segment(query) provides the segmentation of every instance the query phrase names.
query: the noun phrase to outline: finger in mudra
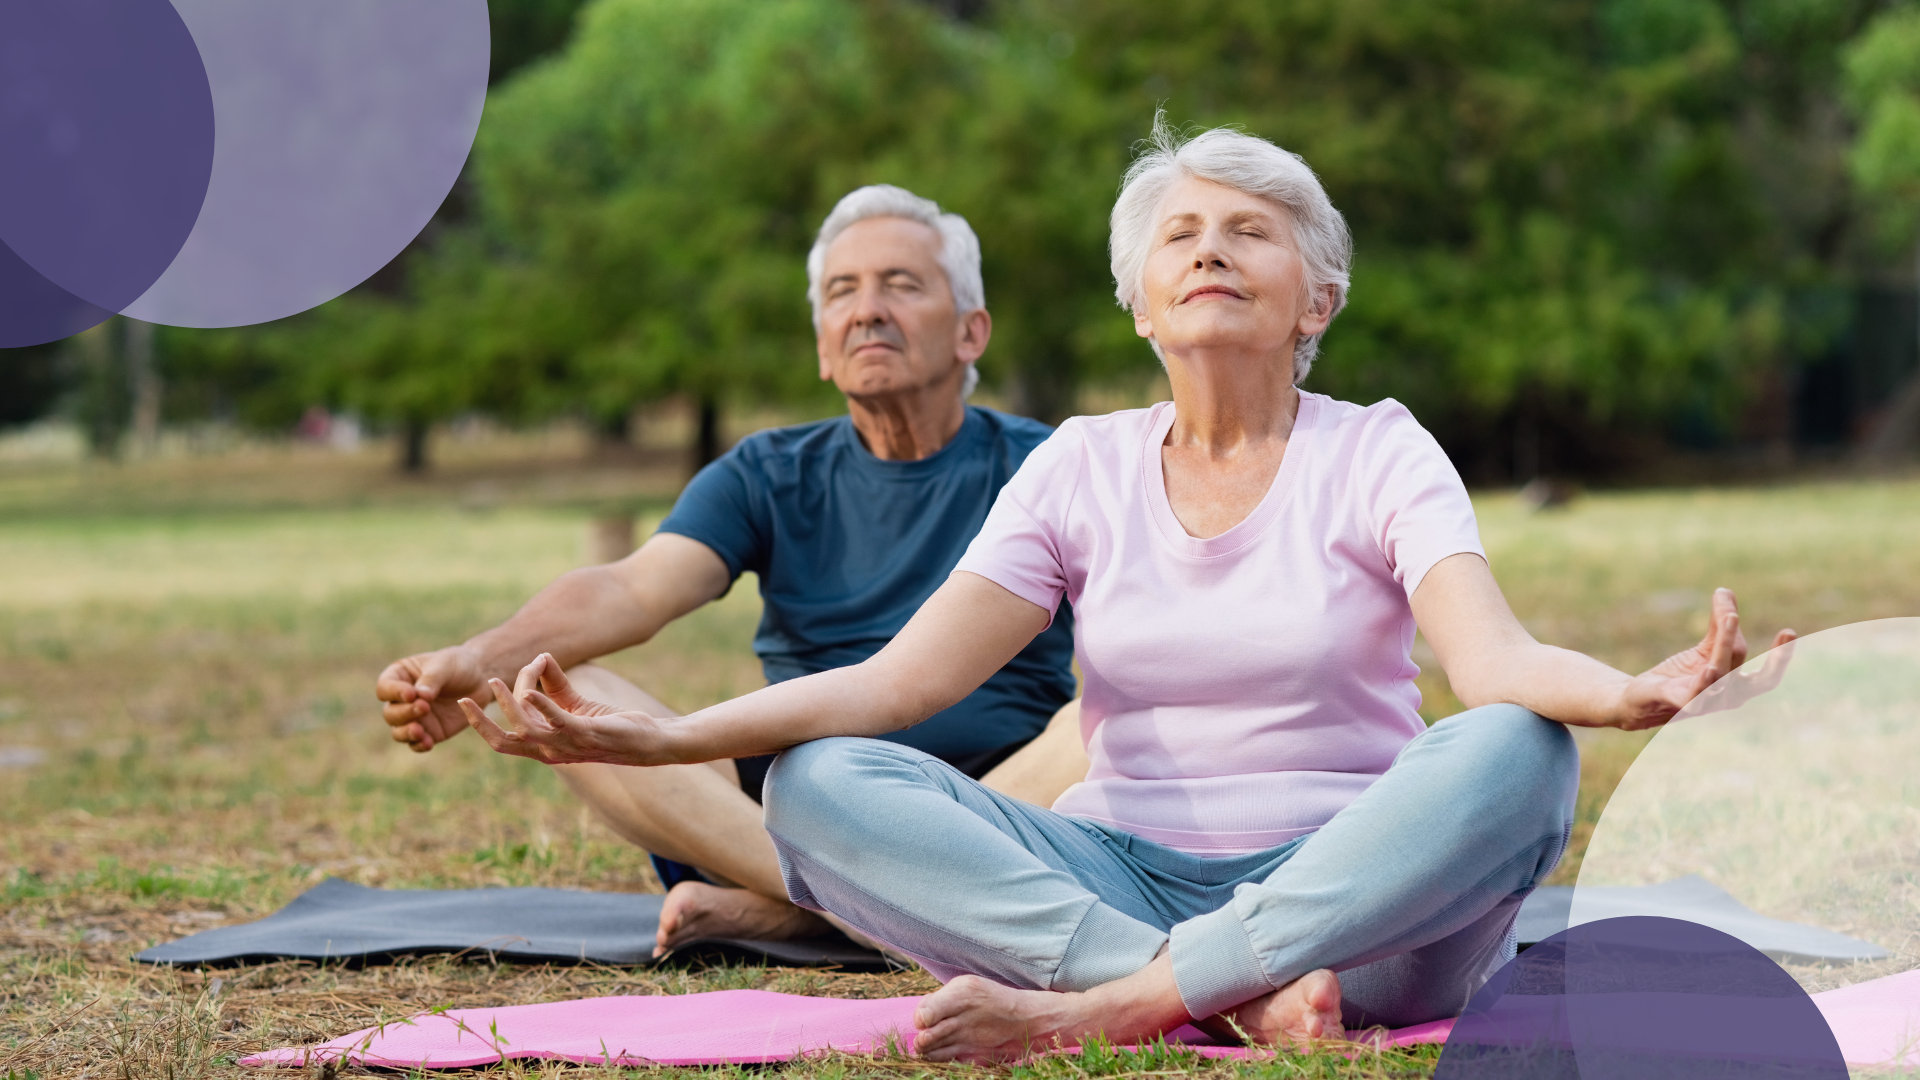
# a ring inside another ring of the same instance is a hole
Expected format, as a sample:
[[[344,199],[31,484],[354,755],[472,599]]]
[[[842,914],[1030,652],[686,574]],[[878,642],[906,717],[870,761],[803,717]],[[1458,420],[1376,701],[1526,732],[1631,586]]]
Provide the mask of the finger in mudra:
[[[1709,628],[1699,644],[1675,654],[1631,681],[1627,696],[1633,712],[1621,726],[1629,731],[1662,725],[1699,696],[1719,684],[1715,707],[1726,707],[1725,702],[1747,699],[1778,684],[1790,652],[1777,652],[1757,674],[1738,676],[1739,685],[1721,682],[1745,663],[1750,650],[1741,630],[1736,598],[1731,590],[1722,587],[1713,593]],[[1785,628],[1776,635],[1771,647],[1778,651],[1796,639],[1796,632]]]
[[[627,713],[580,696],[551,655],[542,653],[520,671],[512,688],[496,677],[487,683],[509,726],[504,728],[494,722],[471,697],[458,702],[469,723],[495,751],[553,764],[596,762],[622,762],[630,759],[618,753],[620,730],[652,721],[642,713]]]

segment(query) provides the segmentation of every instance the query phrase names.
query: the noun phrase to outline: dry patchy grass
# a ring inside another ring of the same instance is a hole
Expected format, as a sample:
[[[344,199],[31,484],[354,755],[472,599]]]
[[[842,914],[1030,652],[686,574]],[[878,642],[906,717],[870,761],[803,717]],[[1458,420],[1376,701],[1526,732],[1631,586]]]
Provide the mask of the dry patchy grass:
[[[924,991],[917,976],[869,977],[747,968],[698,974],[423,961],[361,971],[286,964],[211,973],[146,969],[125,959],[148,943],[269,912],[328,874],[386,886],[547,885],[636,890],[657,888],[643,858],[586,817],[543,768],[490,754],[469,738],[417,757],[390,744],[371,704],[371,676],[392,656],[456,640],[507,615],[530,592],[581,557],[584,509],[596,500],[657,498],[670,483],[605,467],[602,480],[552,496],[560,466],[489,466],[482,455],[421,482],[374,478],[372,462],[287,452],[287,457],[123,467],[105,494],[70,500],[93,481],[21,469],[0,477],[0,928],[0,1076],[221,1076],[242,1051],[317,1040],[425,1008],[748,986],[853,996]],[[1920,483],[1892,482],[1712,492],[1594,495],[1559,513],[1531,514],[1502,494],[1479,500],[1492,561],[1518,612],[1541,637],[1631,668],[1648,664],[1699,635],[1710,585],[1736,587],[1758,637],[1785,623],[1806,631],[1877,616],[1920,614]],[[677,706],[692,709],[761,684],[748,648],[758,600],[746,581],[726,598],[610,664]],[[1231,1066],[1176,1056],[1091,1056],[1010,1071],[1026,1075],[1195,1073],[1363,1077],[1428,1075],[1434,1056],[1426,1051],[1353,1060],[1322,1055]],[[1600,733],[1583,739],[1582,837],[1643,739]],[[785,1070],[804,1075],[957,1073],[918,1063],[824,1058]],[[1422,676],[1432,716],[1457,708],[1438,673]],[[566,1067],[505,1065],[500,1075],[560,1075]],[[140,514],[110,512],[127,499],[145,508]]]

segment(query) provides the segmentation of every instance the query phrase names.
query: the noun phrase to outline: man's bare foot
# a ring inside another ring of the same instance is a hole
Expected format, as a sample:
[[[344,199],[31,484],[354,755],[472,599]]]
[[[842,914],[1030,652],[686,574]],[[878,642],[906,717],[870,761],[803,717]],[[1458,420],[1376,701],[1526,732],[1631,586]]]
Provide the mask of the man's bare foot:
[[[1060,1046],[1077,1046],[1082,1039],[1103,1031],[1103,1019],[1088,994],[1014,989],[971,974],[955,977],[940,990],[922,999],[913,1016],[917,1032],[914,1044],[915,1055],[933,1061],[1013,1061]]]
[[[1331,970],[1317,969],[1279,989],[1210,1018],[1198,1025],[1218,1040],[1237,1043],[1246,1038],[1261,1044],[1306,1049],[1317,1041],[1342,1038],[1341,989],[1337,976]]]
[[[771,899],[741,888],[724,888],[701,882],[681,882],[667,893],[661,912],[654,953],[657,957],[687,942],[709,938],[737,938],[759,940],[776,940],[812,937],[832,930],[825,920],[790,903]]]

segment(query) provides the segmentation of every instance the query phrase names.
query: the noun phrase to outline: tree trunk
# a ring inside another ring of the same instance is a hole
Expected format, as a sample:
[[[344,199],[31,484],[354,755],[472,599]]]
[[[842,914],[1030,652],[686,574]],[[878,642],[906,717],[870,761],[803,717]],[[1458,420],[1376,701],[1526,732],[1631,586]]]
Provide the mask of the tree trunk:
[[[134,453],[138,456],[151,456],[158,450],[162,401],[162,384],[153,363],[154,324],[126,317],[124,344],[132,400],[131,417],[131,430]]]
[[[1861,442],[1861,455],[1870,462],[1891,464],[1911,453],[1920,440],[1920,370],[1915,370],[1893,393],[1888,403],[1874,420]]]
[[[401,435],[401,454],[399,466],[401,472],[411,475],[417,475],[425,472],[428,466],[428,439],[431,425],[426,420],[410,419],[404,420]]]
[[[91,455],[111,461],[119,456],[127,421],[129,384],[113,332],[117,315],[77,335],[74,341],[80,372],[79,414],[85,429]]]
[[[694,467],[697,471],[718,458],[722,451],[720,425],[720,410],[716,399],[710,395],[699,398],[697,409],[697,423],[694,450]]]
[[[587,562],[595,565],[616,562],[632,553],[636,547],[636,521],[631,513],[607,513],[595,517],[588,523],[587,548]]]
[[[1057,425],[1074,413],[1076,380],[1069,361],[1061,360],[1023,365],[1014,373],[1012,403],[1017,412],[1051,425]],[[1041,355],[1065,357],[1064,348],[1043,348]]]
[[[605,449],[617,452],[630,449],[637,443],[634,436],[637,425],[635,411],[630,409],[620,413],[596,417],[594,423],[594,438],[597,445]]]

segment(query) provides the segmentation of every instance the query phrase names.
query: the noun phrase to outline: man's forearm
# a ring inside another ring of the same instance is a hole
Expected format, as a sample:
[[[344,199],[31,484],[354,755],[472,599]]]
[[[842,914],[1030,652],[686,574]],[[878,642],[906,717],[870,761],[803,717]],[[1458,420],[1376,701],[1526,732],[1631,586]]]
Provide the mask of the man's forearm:
[[[465,647],[475,652],[485,677],[496,677],[511,683],[517,671],[541,652],[551,653],[564,669],[650,640],[665,621],[641,603],[611,566],[594,566],[568,572],[545,587],[505,622],[466,641]]]

